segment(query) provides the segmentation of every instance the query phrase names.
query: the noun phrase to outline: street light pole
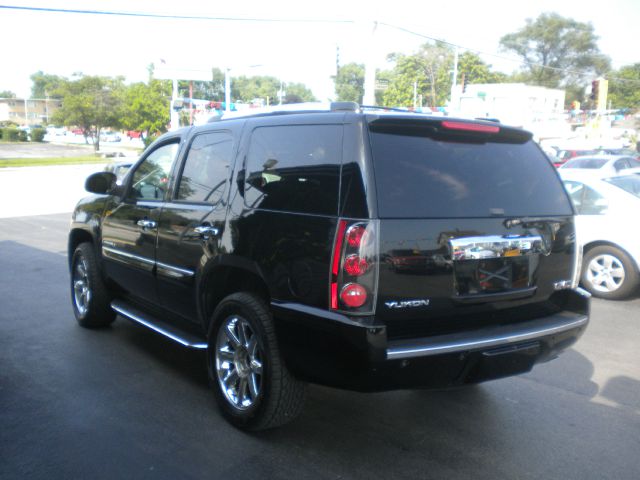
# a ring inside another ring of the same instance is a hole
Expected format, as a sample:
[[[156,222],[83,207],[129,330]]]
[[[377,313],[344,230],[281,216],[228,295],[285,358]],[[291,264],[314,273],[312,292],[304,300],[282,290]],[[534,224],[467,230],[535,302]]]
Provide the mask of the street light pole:
[[[456,88],[458,71],[459,51],[457,45],[455,48],[453,74],[451,91],[450,104],[450,109],[452,109],[454,105],[454,101],[456,97]]]
[[[230,68],[227,67],[225,70],[225,109],[226,113],[231,111],[230,106],[231,102],[230,79]]]

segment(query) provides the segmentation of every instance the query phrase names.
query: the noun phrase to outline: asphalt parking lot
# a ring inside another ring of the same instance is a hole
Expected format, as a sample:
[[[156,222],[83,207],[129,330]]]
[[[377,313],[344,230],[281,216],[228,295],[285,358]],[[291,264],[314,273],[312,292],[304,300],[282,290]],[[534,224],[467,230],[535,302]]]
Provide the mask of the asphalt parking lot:
[[[361,395],[312,385],[302,417],[282,429],[251,435],[235,430],[219,415],[208,387],[203,353],[183,349],[121,318],[106,330],[90,331],[78,327],[72,315],[65,244],[70,212],[37,215],[37,200],[26,215],[0,215],[0,453],[0,478],[136,478],[395,479],[468,478],[479,479],[637,479],[640,472],[640,297],[620,302],[592,301],[592,322],[581,340],[561,357],[522,376],[449,391],[403,391]],[[30,173],[30,179],[53,175],[52,169]],[[67,173],[71,185],[87,172]],[[6,186],[6,172],[0,171],[0,193]],[[47,198],[47,182],[41,182],[43,198]],[[1,193],[0,203],[11,201]]]

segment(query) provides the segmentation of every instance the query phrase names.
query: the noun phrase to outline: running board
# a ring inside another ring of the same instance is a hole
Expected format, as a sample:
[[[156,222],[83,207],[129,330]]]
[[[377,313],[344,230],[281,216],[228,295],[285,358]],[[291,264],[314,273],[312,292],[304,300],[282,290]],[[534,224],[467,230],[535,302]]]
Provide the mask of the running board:
[[[146,313],[139,310],[120,300],[114,300],[111,304],[111,308],[120,315],[134,322],[150,329],[188,348],[199,349],[207,349],[207,343],[195,335],[181,330]]]

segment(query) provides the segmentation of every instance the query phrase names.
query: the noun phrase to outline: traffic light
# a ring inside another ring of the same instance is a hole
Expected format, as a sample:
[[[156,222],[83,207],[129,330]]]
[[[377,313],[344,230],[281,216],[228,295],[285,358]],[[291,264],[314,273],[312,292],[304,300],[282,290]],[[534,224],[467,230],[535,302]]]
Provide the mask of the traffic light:
[[[468,80],[466,75],[464,72],[461,74],[462,78],[462,92],[465,93],[467,88]]]

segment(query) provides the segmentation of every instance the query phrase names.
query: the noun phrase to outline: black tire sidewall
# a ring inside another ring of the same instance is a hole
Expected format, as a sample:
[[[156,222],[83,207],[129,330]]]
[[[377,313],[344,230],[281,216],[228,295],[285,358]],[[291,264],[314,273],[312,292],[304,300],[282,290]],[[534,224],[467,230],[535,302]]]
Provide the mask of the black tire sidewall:
[[[632,294],[634,290],[638,287],[638,275],[635,265],[631,259],[625,252],[618,248],[613,246],[602,245],[590,249],[584,256],[583,261],[583,267],[581,277],[581,282],[586,289],[596,297],[613,300],[617,300],[625,298]],[[614,256],[623,265],[625,276],[624,280],[621,286],[612,292],[603,292],[596,290],[587,278],[587,273],[589,265],[594,258],[600,255],[606,255]]]
[[[249,299],[256,301],[255,297],[245,294],[235,294],[222,301],[213,314],[208,340],[207,360],[210,383],[213,389],[216,400],[224,415],[232,424],[245,429],[252,429],[261,419],[268,404],[273,386],[273,355],[277,354],[269,344],[269,336],[263,324],[264,316],[270,317],[267,309],[261,305],[265,311],[256,312],[253,307],[244,300]],[[262,354],[262,361],[263,371],[261,381],[261,391],[254,404],[249,409],[239,410],[232,406],[226,397],[219,382],[216,370],[216,348],[217,338],[220,328],[229,317],[234,315],[240,317],[249,323],[257,337],[258,345]]]

